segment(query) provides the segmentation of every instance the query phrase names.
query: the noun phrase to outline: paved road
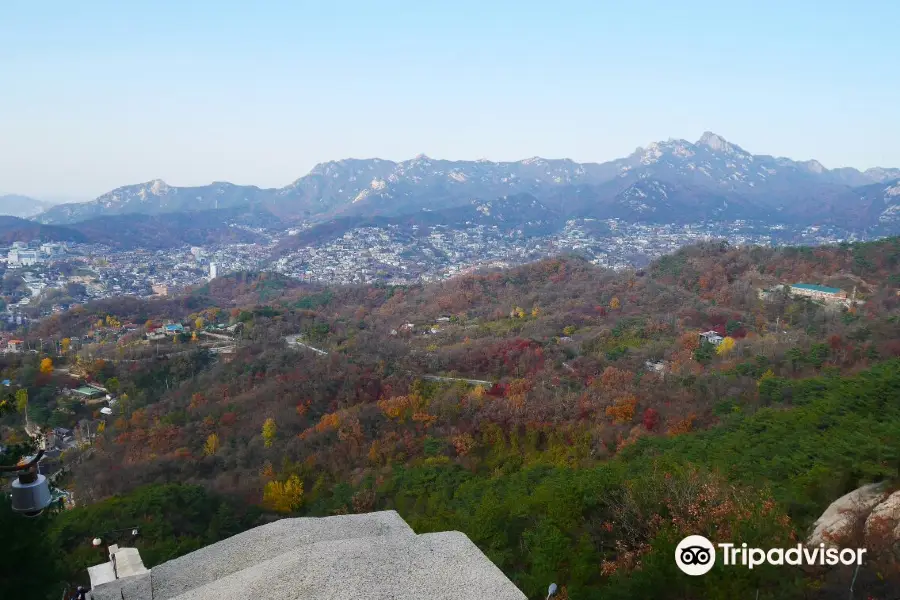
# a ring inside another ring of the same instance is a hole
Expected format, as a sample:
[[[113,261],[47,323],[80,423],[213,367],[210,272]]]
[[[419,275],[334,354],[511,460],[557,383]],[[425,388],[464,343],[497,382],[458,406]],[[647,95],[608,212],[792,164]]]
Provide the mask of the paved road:
[[[308,345],[299,341],[302,337],[302,335],[297,334],[295,335],[289,335],[284,338],[286,342],[289,346],[302,347],[317,353],[318,354],[324,356],[328,355],[328,352]]]
[[[199,335],[203,335],[219,339],[230,342],[234,342],[235,338],[227,335],[209,332],[204,330],[198,332]]]
[[[473,385],[486,385],[493,386],[493,382],[484,380],[448,377],[432,375],[419,375],[417,376],[423,379],[432,381],[453,382],[457,382],[461,381]]]
[[[202,345],[193,347],[189,349],[173,352],[149,356],[138,359],[118,359],[102,357],[98,357],[107,362],[118,363],[131,363],[151,361],[161,358],[167,358],[175,356],[186,355],[195,351],[198,347],[206,349],[215,354],[224,353],[229,353],[233,352],[235,348],[235,344],[225,345]]]
[[[490,381],[473,379],[450,377],[431,375],[420,375],[410,372],[411,375],[427,380],[433,381],[450,382],[464,382],[473,385],[482,385],[493,386],[494,382]],[[317,353],[322,356],[328,355],[328,352],[308,345],[299,341],[303,336],[299,334],[287,336],[284,338],[287,344],[292,347],[302,347]]]

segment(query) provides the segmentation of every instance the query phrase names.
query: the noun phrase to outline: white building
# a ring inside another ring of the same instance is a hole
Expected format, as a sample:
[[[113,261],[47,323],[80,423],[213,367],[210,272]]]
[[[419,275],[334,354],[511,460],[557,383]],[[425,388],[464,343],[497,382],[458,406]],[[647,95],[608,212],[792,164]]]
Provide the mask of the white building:
[[[717,346],[725,339],[721,335],[714,331],[708,331],[699,334],[701,344],[705,341],[706,342]]]
[[[14,247],[8,252],[7,259],[9,266],[31,266],[41,261],[41,258],[37,250],[33,250]]]
[[[41,245],[41,253],[49,257],[55,257],[64,254],[67,250],[64,244],[57,243],[46,243]]]
[[[209,279],[211,280],[216,278],[217,276],[217,267],[216,263],[210,263],[209,268]]]
[[[804,296],[819,300],[827,301],[838,301],[847,299],[847,293],[839,288],[836,288],[813,284],[801,283],[795,283],[790,285],[790,289],[792,296]]]

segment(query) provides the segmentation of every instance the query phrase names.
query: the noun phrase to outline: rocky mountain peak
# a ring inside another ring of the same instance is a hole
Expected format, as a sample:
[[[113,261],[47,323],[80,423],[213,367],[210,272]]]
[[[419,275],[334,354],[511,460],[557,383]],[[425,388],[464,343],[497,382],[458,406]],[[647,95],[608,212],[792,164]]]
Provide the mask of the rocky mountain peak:
[[[823,173],[827,170],[819,161],[815,160],[810,160],[803,163],[807,168],[811,172],[819,174]]]
[[[169,188],[168,184],[161,179],[155,179],[148,183],[148,188],[149,192],[155,195],[159,195],[163,194],[167,192]]]
[[[738,146],[727,141],[721,136],[710,131],[705,131],[695,145],[708,147],[711,151],[732,154],[747,154],[743,149]]]

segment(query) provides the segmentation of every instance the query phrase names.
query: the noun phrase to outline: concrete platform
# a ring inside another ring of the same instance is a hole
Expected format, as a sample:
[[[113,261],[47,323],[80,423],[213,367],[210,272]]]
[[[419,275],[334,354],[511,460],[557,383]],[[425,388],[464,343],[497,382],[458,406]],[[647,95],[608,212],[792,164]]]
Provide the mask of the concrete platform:
[[[464,534],[457,532],[416,535],[394,510],[375,513],[318,518],[285,519],[250,530],[155,567],[148,572],[98,586],[91,592],[94,600],[217,600],[263,598],[267,600],[310,599],[428,599],[446,600],[482,598],[493,600],[524,600],[525,596],[479,550]]]
[[[296,600],[305,599],[328,600],[470,600],[474,599],[507,600],[526,600],[525,596],[480,551],[463,533],[445,532],[406,538],[401,537],[361,538],[317,543],[289,552],[176,597],[175,600],[245,600],[249,598],[264,598],[268,600]]]

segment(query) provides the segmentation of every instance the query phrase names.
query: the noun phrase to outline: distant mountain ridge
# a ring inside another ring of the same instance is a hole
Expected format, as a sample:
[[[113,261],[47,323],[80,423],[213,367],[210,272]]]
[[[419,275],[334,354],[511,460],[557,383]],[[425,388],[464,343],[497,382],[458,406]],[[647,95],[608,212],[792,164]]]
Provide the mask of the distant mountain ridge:
[[[66,225],[51,225],[10,216],[0,216],[0,242],[9,243],[16,241],[52,241],[102,244],[121,250],[141,249],[158,250],[184,246],[229,243],[258,243],[262,241],[262,237],[253,232],[249,227],[271,226],[276,219],[267,213],[260,214],[245,207],[174,214],[147,215],[137,219],[127,215],[103,216]]]
[[[31,197],[15,194],[0,194],[0,215],[10,216],[24,218],[31,217],[39,214],[53,206],[53,203],[40,200]]]
[[[379,159],[348,159],[317,164],[309,173],[283,188],[269,189],[218,182],[206,186],[176,187],[159,180],[118,188],[90,202],[56,206],[36,217],[42,223],[67,224],[107,215],[148,214],[249,207],[288,219],[302,218],[324,221],[338,217],[396,217],[424,210],[443,210],[496,199],[527,195],[564,216],[615,217],[648,222],[693,222],[712,219],[749,219],[797,224],[832,223],[855,228],[895,227],[900,196],[889,192],[900,178],[900,169],[874,168],[861,171],[851,168],[827,169],[816,160],[796,161],[786,158],[752,154],[712,132],[705,132],[695,143],[676,138],[642,147],[626,157],[600,164],[537,157],[514,162],[436,160],[423,155],[401,162]]]

